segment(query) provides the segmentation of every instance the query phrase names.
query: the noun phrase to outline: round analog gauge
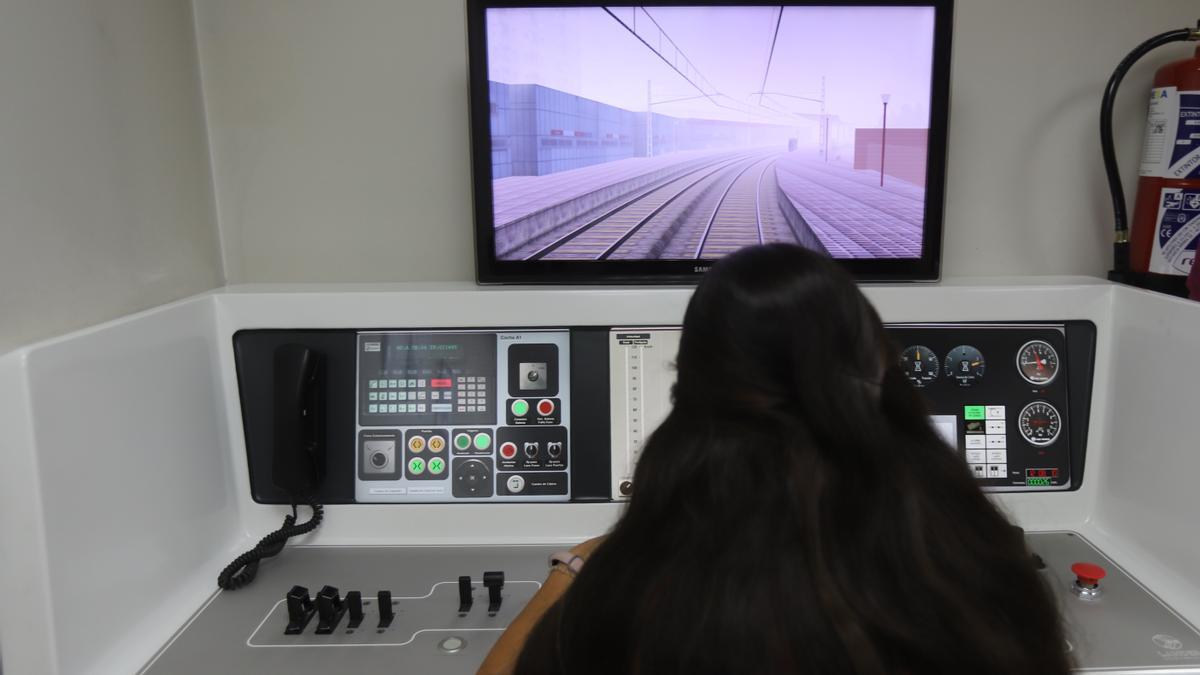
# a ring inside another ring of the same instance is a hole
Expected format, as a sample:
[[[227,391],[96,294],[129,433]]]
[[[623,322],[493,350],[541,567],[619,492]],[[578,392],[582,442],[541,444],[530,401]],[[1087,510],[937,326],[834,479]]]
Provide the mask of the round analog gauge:
[[[1035,401],[1025,406],[1021,411],[1018,418],[1018,428],[1024,439],[1035,446],[1047,446],[1055,441],[1061,431],[1061,417],[1056,408],[1047,402],[1041,401]]]
[[[1057,352],[1049,343],[1042,340],[1031,340],[1023,345],[1018,352],[1016,362],[1019,373],[1025,380],[1031,384],[1039,386],[1047,385],[1055,379],[1058,373],[1059,362]]]
[[[917,387],[923,387],[935,381],[939,374],[939,361],[935,353],[926,346],[908,346],[900,355],[901,366],[908,379]]]
[[[983,378],[986,364],[983,355],[977,348],[967,345],[954,347],[949,353],[946,358],[945,372],[947,377],[953,377],[960,386],[968,387],[976,384]]]

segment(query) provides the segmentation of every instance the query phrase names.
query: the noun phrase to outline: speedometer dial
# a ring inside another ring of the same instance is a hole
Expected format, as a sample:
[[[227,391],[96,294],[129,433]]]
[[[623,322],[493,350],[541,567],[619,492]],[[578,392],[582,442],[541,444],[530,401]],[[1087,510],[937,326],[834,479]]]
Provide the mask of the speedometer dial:
[[[1035,401],[1025,406],[1021,411],[1018,418],[1018,428],[1023,438],[1028,442],[1036,446],[1046,446],[1052,444],[1057,438],[1061,430],[1061,416],[1055,407],[1049,403],[1042,401]]]
[[[1031,384],[1039,386],[1047,385],[1056,378],[1059,368],[1059,360],[1057,352],[1048,342],[1041,340],[1031,340],[1023,345],[1018,352],[1016,363],[1020,375]]]

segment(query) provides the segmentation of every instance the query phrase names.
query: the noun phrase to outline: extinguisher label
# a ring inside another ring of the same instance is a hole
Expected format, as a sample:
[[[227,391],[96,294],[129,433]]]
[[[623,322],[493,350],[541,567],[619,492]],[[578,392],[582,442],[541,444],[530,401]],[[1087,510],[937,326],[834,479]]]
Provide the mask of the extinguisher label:
[[[1200,240],[1200,189],[1164,188],[1161,192],[1161,200],[1158,218],[1158,231],[1151,254],[1149,271],[1153,273],[1179,275],[1186,275],[1190,272],[1195,260],[1197,244]]]
[[[1152,88],[1148,114],[1140,175],[1177,179],[1200,178],[1200,91],[1178,91],[1176,87]]]

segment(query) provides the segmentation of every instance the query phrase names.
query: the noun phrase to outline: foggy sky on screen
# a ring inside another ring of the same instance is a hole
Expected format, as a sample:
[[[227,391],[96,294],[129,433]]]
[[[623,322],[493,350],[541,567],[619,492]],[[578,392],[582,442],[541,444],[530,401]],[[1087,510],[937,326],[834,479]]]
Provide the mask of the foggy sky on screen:
[[[750,112],[719,107],[706,98],[669,102],[673,99],[700,96],[699,92],[603,8],[534,8],[488,9],[487,16],[489,79],[510,84],[538,84],[633,111],[646,111],[648,80],[653,112],[673,116],[777,124],[799,114],[820,114],[820,104],[782,96],[820,98],[821,78],[825,77],[825,111],[854,127],[880,127],[883,93],[889,94],[888,127],[928,128],[934,9],[925,7],[785,7],[764,88],[763,83],[779,10],[778,6],[744,6],[740,7],[650,7],[644,10],[717,91],[750,107]],[[656,46],[660,32],[640,9],[619,6],[611,11],[630,25],[636,14],[638,35]],[[670,59],[676,51],[665,39],[661,49]],[[773,92],[760,104],[757,91]]]

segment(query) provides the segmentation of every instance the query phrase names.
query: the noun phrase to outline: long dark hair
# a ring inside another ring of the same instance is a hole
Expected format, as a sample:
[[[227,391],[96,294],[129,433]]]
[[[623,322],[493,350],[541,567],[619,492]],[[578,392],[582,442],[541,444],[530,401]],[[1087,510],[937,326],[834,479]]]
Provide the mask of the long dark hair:
[[[1065,673],[1070,669],[1056,605],[1033,566],[1022,539],[978,488],[960,457],[937,436],[921,401],[900,372],[880,319],[854,282],[835,262],[797,246],[769,245],[740,250],[717,263],[699,284],[684,317],[673,410],[648,441],[637,466],[629,507],[572,585],[532,632],[516,668],[519,675],[540,673],[672,675],[817,673],[998,674]]]

